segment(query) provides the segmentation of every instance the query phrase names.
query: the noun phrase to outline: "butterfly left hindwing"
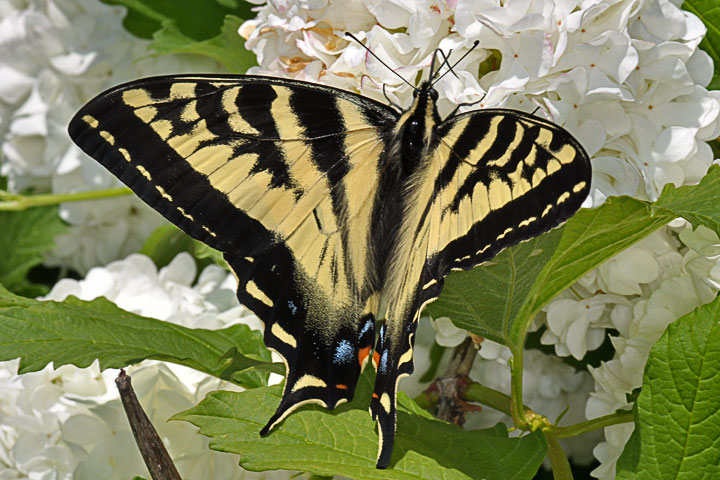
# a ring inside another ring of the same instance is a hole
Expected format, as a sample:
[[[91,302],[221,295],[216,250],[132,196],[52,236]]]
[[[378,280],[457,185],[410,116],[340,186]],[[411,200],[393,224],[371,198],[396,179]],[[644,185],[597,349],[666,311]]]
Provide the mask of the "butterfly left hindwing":
[[[349,92],[304,82],[265,77],[204,75],[147,78],[116,87],[90,101],[73,119],[68,130],[76,143],[130,187],[138,196],[192,236],[223,252],[238,279],[238,299],[265,322],[265,342],[287,361],[287,374],[282,401],[261,433],[266,433],[298,406],[311,401],[331,408],[352,398],[357,378],[367,359],[372,358],[378,372],[370,411],[379,424],[380,442],[377,467],[389,466],[395,430],[397,380],[413,371],[412,350],[415,327],[422,306],[440,295],[443,279],[451,269],[467,269],[491,258],[502,249],[559,225],[575,212],[589,190],[590,168],[587,155],[575,139],[562,128],[524,113],[500,109],[471,112],[440,120],[435,104],[437,95],[427,81],[417,90],[413,106],[402,114],[385,105]],[[381,295],[387,300],[387,314],[375,347],[375,320]]]

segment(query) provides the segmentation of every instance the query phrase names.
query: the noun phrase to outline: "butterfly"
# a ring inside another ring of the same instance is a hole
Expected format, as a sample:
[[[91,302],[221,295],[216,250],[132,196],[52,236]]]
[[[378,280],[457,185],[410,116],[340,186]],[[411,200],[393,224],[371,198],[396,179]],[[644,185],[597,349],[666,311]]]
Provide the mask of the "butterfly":
[[[396,426],[396,396],[398,379],[413,372],[413,342],[421,309],[440,295],[444,278],[451,270],[468,269],[492,258],[502,249],[545,232],[570,218],[590,192],[591,168],[587,153],[576,139],[560,126],[521,111],[496,108],[439,116],[435,84],[440,77],[435,70],[436,51],[428,79],[415,88],[412,105],[405,110],[351,92],[308,82],[254,75],[180,75],[145,78],[111,88],[87,103],[68,124],[71,138],[151,206],[191,236],[222,252],[238,280],[237,298],[265,323],[264,342],[283,357],[287,367],[284,391],[277,410],[260,433],[265,435],[297,407],[312,402],[330,409],[352,399],[358,376],[370,359],[377,373],[369,411],[379,425],[378,469],[389,467]],[[385,320],[375,333],[381,296],[386,302]]]

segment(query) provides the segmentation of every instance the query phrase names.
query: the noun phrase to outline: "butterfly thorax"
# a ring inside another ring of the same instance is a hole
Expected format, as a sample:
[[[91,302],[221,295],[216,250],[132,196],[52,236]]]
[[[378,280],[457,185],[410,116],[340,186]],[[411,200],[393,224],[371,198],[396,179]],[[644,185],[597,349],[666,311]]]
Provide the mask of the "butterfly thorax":
[[[426,81],[419,88],[414,91],[414,100],[410,108],[403,113],[395,130],[396,144],[400,147],[399,155],[401,160],[403,175],[408,176],[414,172],[421,161],[425,157],[435,131],[435,127],[441,122],[436,106],[436,101],[438,97],[437,91],[433,89],[430,83]]]

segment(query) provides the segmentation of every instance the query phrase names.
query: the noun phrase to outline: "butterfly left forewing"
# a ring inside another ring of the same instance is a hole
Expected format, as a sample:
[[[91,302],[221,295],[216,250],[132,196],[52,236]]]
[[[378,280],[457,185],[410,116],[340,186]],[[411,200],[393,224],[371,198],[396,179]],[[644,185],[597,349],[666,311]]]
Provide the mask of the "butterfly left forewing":
[[[72,138],[155,209],[192,236],[222,251],[238,279],[238,298],[265,322],[265,344],[279,352],[289,366],[282,402],[264,430],[268,430],[299,405],[314,401],[330,408],[352,397],[357,378],[373,343],[378,288],[372,244],[375,204],[382,189],[380,159],[387,146],[384,134],[394,126],[397,114],[387,107],[354,94],[302,82],[253,76],[175,76],[144,79],[111,89],[90,102],[72,120],[69,130]]]

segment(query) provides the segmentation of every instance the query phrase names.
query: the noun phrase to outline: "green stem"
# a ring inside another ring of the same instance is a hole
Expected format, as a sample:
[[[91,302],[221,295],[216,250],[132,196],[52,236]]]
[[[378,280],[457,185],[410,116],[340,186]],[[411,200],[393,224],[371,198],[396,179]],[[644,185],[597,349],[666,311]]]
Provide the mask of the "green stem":
[[[413,398],[413,401],[419,405],[422,408],[429,411],[433,410],[437,405],[439,400],[439,396],[436,393],[434,394],[426,390],[417,396]]]
[[[511,397],[503,393],[475,382],[470,382],[462,393],[461,398],[466,401],[477,403],[488,406],[505,414],[511,417]]]
[[[461,393],[461,398],[466,401],[477,403],[487,406],[511,416],[512,401],[511,397],[503,393],[475,382],[470,382]],[[572,425],[566,426],[551,426],[554,436],[558,438],[566,438],[579,435],[605,427],[623,423],[634,422],[633,412],[618,412],[608,415]],[[535,415],[529,407],[522,405],[523,418],[528,419]],[[420,401],[429,405],[433,400],[429,397],[423,397],[421,394],[422,399]]]
[[[548,445],[548,457],[550,461],[553,473],[554,480],[573,480],[572,471],[567,456],[559,442],[558,439],[551,430],[542,430]]]
[[[554,435],[558,438],[564,438],[576,436],[591,431],[613,425],[632,422],[634,421],[634,416],[632,412],[618,412],[565,427],[554,427]]]
[[[120,188],[61,194],[21,195],[17,195],[4,193],[0,193],[0,211],[18,211],[40,206],[57,205],[61,203],[103,199],[132,194],[131,190],[125,187]]]
[[[511,366],[511,416],[515,425],[520,428],[525,427],[528,423],[525,413],[525,409],[523,403],[523,393],[522,389],[523,373],[523,349],[510,347],[512,355],[510,366]]]

